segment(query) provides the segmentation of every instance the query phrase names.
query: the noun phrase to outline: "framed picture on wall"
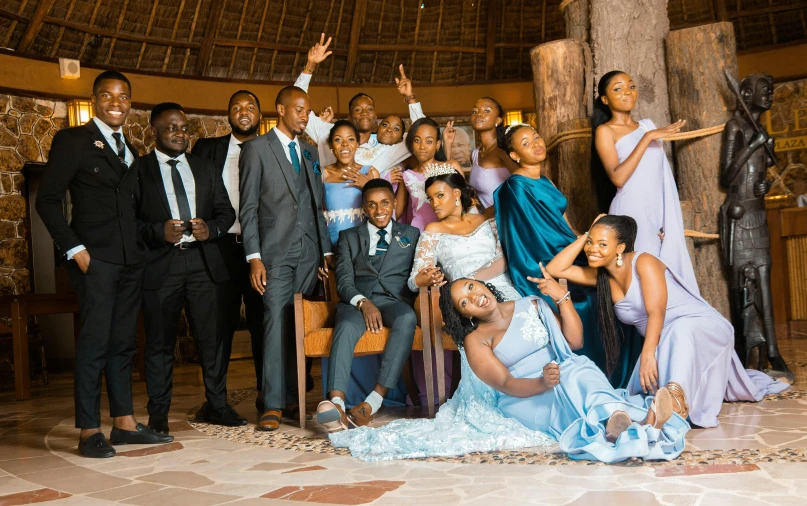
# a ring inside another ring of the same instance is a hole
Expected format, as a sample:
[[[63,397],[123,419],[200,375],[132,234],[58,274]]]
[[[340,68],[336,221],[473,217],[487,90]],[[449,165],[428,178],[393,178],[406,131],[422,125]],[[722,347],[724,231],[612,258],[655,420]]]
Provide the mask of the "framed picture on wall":
[[[476,146],[475,135],[473,128],[469,125],[455,125],[456,133],[454,144],[452,148],[452,158],[457,161],[468,171],[471,167],[471,155]]]

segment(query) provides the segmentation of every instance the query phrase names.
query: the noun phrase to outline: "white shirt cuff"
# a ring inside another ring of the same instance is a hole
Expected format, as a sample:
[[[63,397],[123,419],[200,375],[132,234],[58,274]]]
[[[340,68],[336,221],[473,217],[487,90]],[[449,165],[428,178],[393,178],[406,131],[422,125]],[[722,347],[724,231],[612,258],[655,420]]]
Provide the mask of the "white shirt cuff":
[[[330,256],[335,254],[331,252],[326,252],[328,253],[324,253],[324,256]]]
[[[354,307],[355,307],[357,303],[361,300],[366,298],[365,296],[361,295],[355,295],[350,301],[350,305]]]
[[[298,77],[293,86],[300,88],[307,93],[313,74],[301,73]]]
[[[72,260],[75,254],[79,253],[78,252],[86,250],[86,247],[83,245],[79,245],[67,251],[66,255],[67,261]]]
[[[413,122],[425,117],[425,116],[422,110],[422,106],[420,102],[417,102],[413,104],[409,104],[410,118]]]
[[[246,260],[248,263],[251,259],[258,258],[256,259],[261,259],[261,257],[260,253],[255,253],[246,256]]]

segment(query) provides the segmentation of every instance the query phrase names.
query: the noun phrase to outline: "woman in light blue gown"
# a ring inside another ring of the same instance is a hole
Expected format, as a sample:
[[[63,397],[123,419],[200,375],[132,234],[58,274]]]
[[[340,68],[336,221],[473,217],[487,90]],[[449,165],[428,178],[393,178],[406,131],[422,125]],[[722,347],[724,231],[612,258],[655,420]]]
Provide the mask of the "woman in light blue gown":
[[[355,153],[358,147],[358,132],[350,120],[340,120],[335,123],[328,136],[328,144],[337,159],[336,163],[324,167],[323,179],[324,183],[324,214],[327,228],[333,244],[337,243],[340,231],[363,224],[365,219],[362,209],[362,196],[361,189],[368,180],[379,177],[378,171],[370,165],[361,166],[355,162]],[[380,368],[381,355],[354,357],[346,402],[349,407],[363,402],[375,386]],[[399,386],[389,391],[383,403],[389,406],[404,406],[407,393],[404,382],[400,381]],[[328,358],[322,358],[323,393],[330,390],[326,384],[328,365]]]
[[[538,435],[551,436],[571,458],[612,462],[635,458],[672,460],[683,452],[688,423],[673,412],[672,397],[665,388],[659,389],[649,409],[628,402],[624,393],[613,389],[600,369],[587,358],[573,353],[570,347],[581,348],[583,338],[582,323],[567,295],[545,271],[539,285],[542,294],[552,297],[561,311],[557,316],[542,299],[532,296],[505,303],[494,286],[465,277],[441,288],[441,305],[446,331],[453,336],[474,374],[466,380],[465,369],[460,391],[439,411],[435,420],[398,420],[378,429],[364,428],[329,435],[334,446],[349,448],[354,456],[367,460],[453,454],[498,449],[514,449],[516,444],[529,444],[530,436],[544,447],[547,441]],[[488,395],[477,396],[473,387],[480,380],[487,386]]]

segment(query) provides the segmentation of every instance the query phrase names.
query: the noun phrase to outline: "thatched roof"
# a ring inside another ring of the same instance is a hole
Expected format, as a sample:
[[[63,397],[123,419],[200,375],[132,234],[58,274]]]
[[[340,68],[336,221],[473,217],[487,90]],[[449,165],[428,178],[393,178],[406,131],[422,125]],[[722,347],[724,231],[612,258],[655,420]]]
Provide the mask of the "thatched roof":
[[[0,46],[38,57],[79,59],[86,65],[215,78],[290,81],[303,69],[307,50],[323,31],[334,37],[334,54],[316,74],[315,80],[339,83],[384,83],[393,81],[395,65],[404,63],[414,81],[440,83],[530,79],[529,49],[539,43],[564,37],[565,28],[559,0],[4,0],[0,9]],[[669,0],[669,13],[672,29],[728,19],[735,23],[739,50],[753,50],[807,40],[807,0]]]

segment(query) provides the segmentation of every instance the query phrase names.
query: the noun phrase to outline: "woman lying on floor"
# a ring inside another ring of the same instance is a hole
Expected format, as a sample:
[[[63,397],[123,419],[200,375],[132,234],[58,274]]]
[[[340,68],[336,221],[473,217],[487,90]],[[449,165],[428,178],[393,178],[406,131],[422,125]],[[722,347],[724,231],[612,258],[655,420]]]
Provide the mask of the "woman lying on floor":
[[[349,448],[354,456],[367,460],[463,454],[472,451],[486,451],[548,445],[550,435],[571,458],[616,462],[633,457],[670,460],[676,458],[684,448],[688,423],[673,411],[673,398],[666,388],[659,388],[649,409],[628,403],[624,391],[614,390],[600,369],[586,357],[573,354],[572,348],[579,349],[583,343],[582,323],[568,295],[544,270],[544,277],[539,283],[540,291],[554,299],[561,314],[555,314],[546,302],[535,296],[505,302],[494,286],[473,279],[459,279],[442,287],[440,304],[446,330],[460,347],[463,365],[462,380],[455,396],[440,409],[435,419],[397,420],[381,428],[361,428],[330,435],[333,446]]]

